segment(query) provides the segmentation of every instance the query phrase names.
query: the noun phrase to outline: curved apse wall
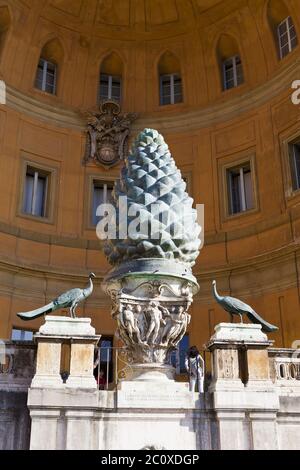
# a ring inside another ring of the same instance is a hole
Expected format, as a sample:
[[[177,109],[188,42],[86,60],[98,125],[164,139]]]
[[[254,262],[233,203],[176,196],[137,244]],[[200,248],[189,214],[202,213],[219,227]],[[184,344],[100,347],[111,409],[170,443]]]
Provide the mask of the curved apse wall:
[[[96,291],[83,308],[103,334],[113,334],[114,326],[109,314],[109,302],[98,287],[108,266],[90,221],[92,180],[113,181],[119,172],[119,166],[109,170],[89,164],[82,166],[85,142],[85,125],[80,113],[97,106],[101,73],[121,77],[121,110],[140,113],[132,132],[133,137],[142,127],[155,127],[162,133],[187,181],[189,190],[196,202],[205,204],[205,244],[194,270],[202,287],[193,307],[190,341],[201,346],[218,322],[227,318],[214,302],[210,293],[211,280],[216,277],[220,291],[230,293],[247,301],[270,322],[281,326],[280,331],[272,336],[278,346],[289,346],[299,335],[299,193],[290,156],[300,138],[299,107],[291,103],[291,83],[300,78],[299,45],[293,43],[288,54],[279,49],[276,27],[290,16],[298,38],[300,34],[300,16],[296,0],[278,2],[229,0],[225,2],[192,0],[158,2],[154,0],[139,3],[139,8],[129,8],[127,1],[107,2],[105,10],[101,2],[61,1],[41,2],[36,7],[28,0],[0,1],[0,72],[7,85],[7,104],[0,106],[1,157],[0,188],[0,276],[1,334],[9,339],[12,326],[22,326],[15,314],[38,306],[67,288],[84,283],[88,271],[93,270],[98,276]],[[39,218],[23,213],[24,173],[27,166],[40,169],[52,176],[46,218]],[[41,58],[57,66],[55,94],[37,89],[37,69]],[[181,99],[175,104],[161,104],[160,90],[161,76],[180,75]],[[248,189],[244,202],[233,199],[229,189],[242,173]],[[38,329],[38,320],[30,326]]]

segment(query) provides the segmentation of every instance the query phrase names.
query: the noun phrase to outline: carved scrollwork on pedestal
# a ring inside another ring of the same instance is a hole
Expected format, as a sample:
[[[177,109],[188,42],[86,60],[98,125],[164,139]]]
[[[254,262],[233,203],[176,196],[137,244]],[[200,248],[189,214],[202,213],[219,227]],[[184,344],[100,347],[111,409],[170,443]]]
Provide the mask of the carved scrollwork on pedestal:
[[[131,374],[132,374],[132,367],[131,367],[133,360],[132,354],[130,352],[127,348],[120,348],[118,351],[117,362],[118,360],[118,380],[121,380],[126,378],[129,379]]]
[[[178,297],[179,295],[185,297],[192,299],[192,288],[189,283],[185,283],[177,293],[168,284],[158,280],[154,280],[145,282],[140,284],[132,289],[124,289],[123,292],[129,294],[134,294],[143,288],[147,290],[149,297],[154,298],[161,296],[169,296]]]
[[[154,298],[159,296],[162,295],[164,290],[166,290],[173,295],[176,296],[176,293],[166,284],[156,280],[154,281],[150,281],[142,283],[133,289],[128,289],[124,292],[131,294],[133,294],[137,291],[142,288],[146,288],[148,292],[150,297]]]

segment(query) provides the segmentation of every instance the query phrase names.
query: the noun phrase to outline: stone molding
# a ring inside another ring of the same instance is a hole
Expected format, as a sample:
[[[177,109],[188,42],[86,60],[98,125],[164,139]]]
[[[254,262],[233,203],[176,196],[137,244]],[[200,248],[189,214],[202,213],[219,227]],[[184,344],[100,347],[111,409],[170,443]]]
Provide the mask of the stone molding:
[[[174,132],[197,130],[211,126],[234,118],[252,110],[270,101],[281,92],[291,87],[292,81],[299,78],[300,68],[300,59],[296,59],[291,65],[282,69],[268,81],[228,101],[215,103],[195,110],[173,114],[157,113],[148,113],[138,118],[132,128],[133,133],[142,128],[149,127],[150,122],[152,127],[167,131]],[[79,110],[56,105],[51,105],[19,91],[7,83],[7,106],[16,111],[32,117],[36,119],[44,121],[52,125],[84,132],[86,127],[83,119],[80,114]]]
[[[23,239],[51,245],[63,246],[66,247],[83,249],[98,250],[100,246],[100,242],[97,240],[85,239],[76,237],[76,238],[38,232],[25,229],[0,221],[0,233],[11,235]],[[205,234],[205,245],[207,246],[219,243],[223,243],[248,237],[286,224],[290,225],[291,220],[288,213],[274,218],[270,219],[266,221],[258,222],[249,226],[235,229],[229,232],[211,233]],[[292,221],[296,221],[300,216],[300,212],[293,217]]]
[[[252,286],[247,285],[247,290],[240,289],[235,290],[235,294],[242,296],[249,293],[249,288],[253,289],[260,294],[267,292],[277,292],[285,290],[289,288],[296,288],[298,284],[296,272],[297,265],[297,260],[300,254],[300,249],[299,245],[293,244],[282,248],[282,249],[249,259],[214,269],[209,269],[194,273],[198,282],[202,286],[200,294],[196,294],[195,299],[195,303],[211,303],[211,281],[214,277],[218,279],[225,278],[242,277],[252,272],[255,265],[255,271],[257,272],[272,268],[272,272],[268,274],[268,285]],[[0,260],[0,272],[9,273],[12,275],[22,275],[22,277],[36,278],[59,281],[67,279],[69,283],[82,283],[86,278],[86,270],[78,271],[62,269],[62,270],[48,266],[29,266],[24,263],[18,262],[18,264],[8,261]],[[11,286],[7,284],[0,288],[0,294],[6,296],[13,294],[15,298],[36,297],[32,292],[17,287],[15,281]],[[278,267],[284,263],[288,263],[293,265],[293,270],[290,276],[278,283]],[[105,306],[109,305],[108,297],[104,294],[100,294],[96,299],[88,301],[90,305]],[[105,272],[97,272],[97,277],[96,284],[99,285],[104,278]]]
[[[75,237],[69,237],[52,234],[49,234],[33,231],[12,225],[2,221],[0,221],[0,232],[6,234],[12,235],[26,240],[30,240],[42,243],[53,245],[64,246],[73,248],[94,249],[98,250],[100,244],[98,240],[94,239],[87,239]],[[285,224],[291,225],[289,213],[279,215],[279,216],[240,228],[235,228],[228,232],[210,233],[205,233],[205,245],[212,245],[218,243],[222,243],[244,238],[275,228],[280,227]],[[292,221],[300,220],[300,211],[299,213],[293,214]]]

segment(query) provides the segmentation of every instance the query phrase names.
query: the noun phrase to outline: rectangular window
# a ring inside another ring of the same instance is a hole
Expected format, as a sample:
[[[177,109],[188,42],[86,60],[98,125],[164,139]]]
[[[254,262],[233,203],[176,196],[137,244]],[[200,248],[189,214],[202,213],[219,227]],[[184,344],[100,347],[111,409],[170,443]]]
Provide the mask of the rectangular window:
[[[294,191],[300,189],[300,139],[299,141],[292,143],[289,144],[289,151],[290,165],[292,180],[292,186]]]
[[[280,56],[281,59],[290,53],[298,44],[297,34],[292,18],[289,16],[278,25],[278,36]]]
[[[254,208],[254,202],[252,182],[250,163],[248,162],[238,167],[232,168],[227,170],[227,183],[228,187],[229,209],[230,214],[235,214],[249,210]]]
[[[185,368],[185,362],[186,354],[189,348],[189,335],[187,334],[186,333],[179,343],[176,350],[171,354],[171,362],[172,366],[176,369],[176,373],[179,374],[183,374],[187,372]]]
[[[50,177],[49,173],[43,171],[32,167],[27,165],[26,171],[24,187],[23,204],[23,213],[39,217],[46,217],[46,209],[48,186],[48,182]]]
[[[182,102],[182,81],[180,75],[176,74],[171,74],[167,75],[160,75],[160,104],[163,105],[174,104]]]
[[[16,341],[32,341],[34,332],[29,330],[25,330],[14,328],[12,330],[11,336],[11,340]]]
[[[41,58],[38,65],[35,84],[36,88],[51,94],[56,94],[56,84],[57,68],[56,64],[50,62],[46,60]]]
[[[94,180],[92,190],[92,225],[97,225],[99,218],[96,214],[97,209],[100,204],[109,203],[111,199],[111,196],[114,184],[113,182],[106,182],[102,181]]]
[[[242,84],[244,80],[243,75],[243,69],[241,60],[239,56],[234,56],[223,62],[223,74],[224,90],[228,90],[238,86]]]
[[[121,77],[119,76],[114,76],[101,73],[100,76],[99,99],[99,101],[103,100],[112,99],[118,102],[120,102],[121,98]]]

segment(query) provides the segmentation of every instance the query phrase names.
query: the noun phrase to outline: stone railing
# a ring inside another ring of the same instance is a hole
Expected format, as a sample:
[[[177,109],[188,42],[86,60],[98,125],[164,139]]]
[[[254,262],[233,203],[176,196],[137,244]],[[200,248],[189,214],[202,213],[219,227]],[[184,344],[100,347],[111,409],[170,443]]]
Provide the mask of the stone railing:
[[[31,383],[35,370],[36,345],[32,342],[26,342],[0,341],[0,409],[0,450],[24,450],[29,449],[30,429],[30,419],[27,404],[28,389]]]
[[[0,390],[27,390],[33,377],[35,369],[36,345],[32,342],[1,341],[0,346]]]
[[[289,386],[293,385],[300,387],[300,349],[284,349],[270,348],[269,350],[270,370],[272,381],[282,386],[286,385]]]

